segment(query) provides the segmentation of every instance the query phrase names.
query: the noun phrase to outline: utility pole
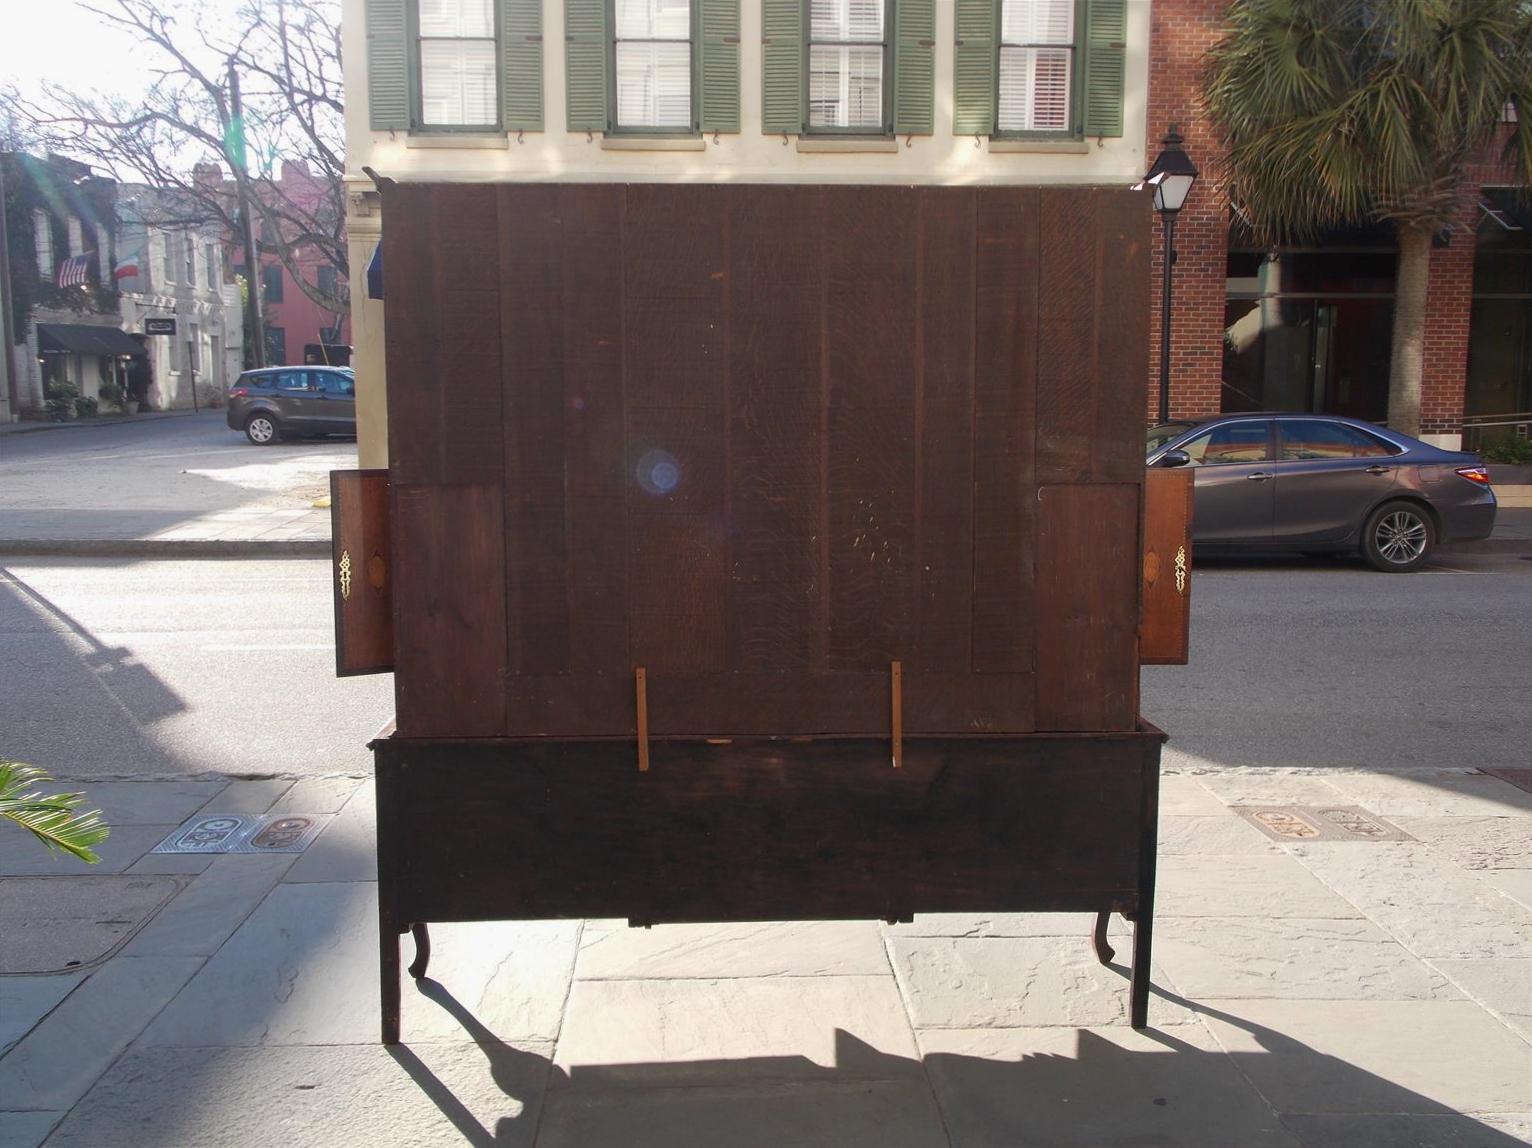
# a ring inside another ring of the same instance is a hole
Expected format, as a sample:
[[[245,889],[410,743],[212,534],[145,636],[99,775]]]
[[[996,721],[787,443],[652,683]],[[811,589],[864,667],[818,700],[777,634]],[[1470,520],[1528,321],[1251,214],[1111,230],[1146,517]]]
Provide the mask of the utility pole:
[[[265,338],[261,296],[263,283],[250,198],[246,161],[245,131],[238,75],[233,58],[227,63],[230,97],[230,115],[226,143],[234,173],[238,198],[246,272],[245,327],[251,346],[248,351],[249,360],[255,368],[265,367]]]

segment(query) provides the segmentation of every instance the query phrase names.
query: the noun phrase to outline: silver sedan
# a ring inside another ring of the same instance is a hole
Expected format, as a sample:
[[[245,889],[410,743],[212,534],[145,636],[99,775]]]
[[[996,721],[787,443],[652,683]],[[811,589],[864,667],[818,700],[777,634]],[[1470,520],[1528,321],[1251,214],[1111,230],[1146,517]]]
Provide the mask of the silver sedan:
[[[1356,551],[1377,570],[1402,573],[1422,566],[1436,544],[1485,538],[1493,528],[1497,502],[1486,472],[1477,455],[1444,450],[1383,427],[1345,417],[1313,414],[1258,413],[1171,422],[1147,432],[1149,467],[1195,467],[1193,538],[1200,550],[1292,550],[1308,553]]]

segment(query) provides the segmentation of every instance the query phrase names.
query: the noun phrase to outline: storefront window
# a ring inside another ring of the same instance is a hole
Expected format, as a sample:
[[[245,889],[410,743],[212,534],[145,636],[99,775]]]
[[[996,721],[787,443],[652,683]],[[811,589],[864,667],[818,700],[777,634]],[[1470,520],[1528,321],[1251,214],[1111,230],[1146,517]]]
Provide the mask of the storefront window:
[[[1337,237],[1323,249],[1239,250],[1232,236],[1227,268],[1222,411],[1320,411],[1373,420],[1386,418],[1395,262],[1391,236],[1363,233]]]
[[[1464,414],[1484,416],[1532,411],[1532,205],[1510,189],[1483,189],[1484,207],[1477,236]]]

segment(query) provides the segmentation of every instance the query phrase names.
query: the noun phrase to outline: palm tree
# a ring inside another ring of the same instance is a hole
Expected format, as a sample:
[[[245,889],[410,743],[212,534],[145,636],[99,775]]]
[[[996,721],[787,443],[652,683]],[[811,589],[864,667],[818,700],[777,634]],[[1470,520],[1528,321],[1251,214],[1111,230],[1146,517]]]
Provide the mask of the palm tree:
[[[1231,195],[1265,243],[1299,241],[1327,228],[1387,219],[1397,227],[1398,256],[1389,397],[1389,425],[1408,434],[1419,435],[1426,289],[1432,239],[1459,215],[1465,160],[1502,145],[1523,184],[1532,185],[1532,121],[1506,111],[1532,110],[1532,17],[1524,0],[1235,0],[1227,14],[1227,32],[1210,52],[1202,89],[1206,107],[1229,148],[1225,174]]]
[[[107,838],[110,829],[100,820],[100,811],[77,812],[77,807],[85,800],[82,793],[45,794],[31,787],[51,781],[45,772],[34,767],[0,759],[0,816],[14,821],[34,834],[52,849],[71,854],[91,864],[97,863],[99,858],[92,848]]]

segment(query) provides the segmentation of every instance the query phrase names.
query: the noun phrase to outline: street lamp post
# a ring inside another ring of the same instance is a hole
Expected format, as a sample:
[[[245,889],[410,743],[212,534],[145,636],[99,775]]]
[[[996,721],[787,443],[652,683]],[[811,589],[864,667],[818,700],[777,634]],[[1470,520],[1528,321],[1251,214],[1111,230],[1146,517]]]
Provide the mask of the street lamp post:
[[[1175,260],[1174,237],[1176,219],[1198,175],[1197,169],[1183,148],[1184,140],[1173,123],[1162,143],[1162,149],[1139,187],[1147,185],[1154,188],[1154,206],[1163,223],[1162,325],[1159,388],[1159,423],[1169,422],[1170,348],[1172,273]]]

